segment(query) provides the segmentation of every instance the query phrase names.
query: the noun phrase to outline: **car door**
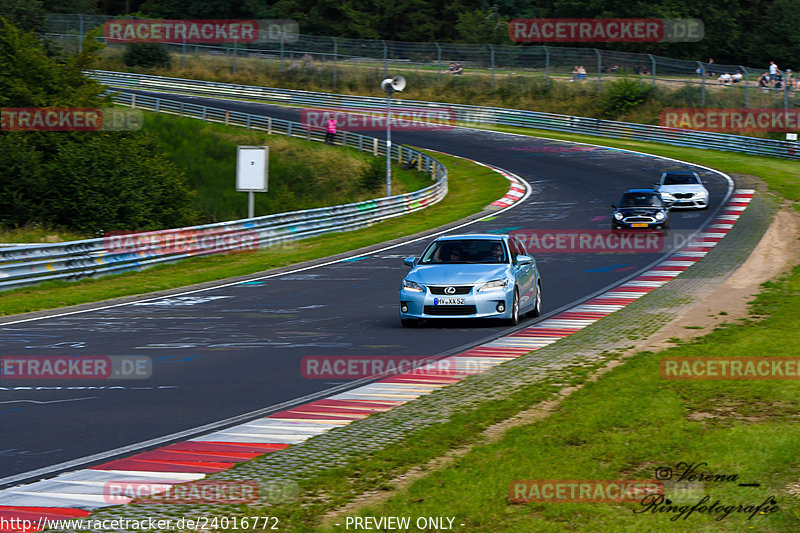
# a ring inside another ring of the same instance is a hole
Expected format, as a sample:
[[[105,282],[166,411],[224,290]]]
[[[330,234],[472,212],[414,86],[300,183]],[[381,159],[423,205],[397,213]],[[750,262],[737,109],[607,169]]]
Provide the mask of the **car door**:
[[[534,267],[533,262],[526,264],[522,264],[517,261],[517,255],[527,255],[524,246],[517,239],[512,237],[508,242],[515,274],[520,292],[520,308],[528,306],[532,301],[534,295],[535,283]]]

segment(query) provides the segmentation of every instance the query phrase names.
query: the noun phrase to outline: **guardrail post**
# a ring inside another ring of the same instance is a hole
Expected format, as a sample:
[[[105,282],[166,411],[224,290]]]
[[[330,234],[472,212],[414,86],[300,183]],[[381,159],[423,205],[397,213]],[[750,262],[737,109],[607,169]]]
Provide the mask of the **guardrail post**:
[[[383,45],[384,57],[384,78],[388,77],[388,50],[387,45],[385,40],[382,40]]]
[[[441,82],[441,48],[438,42],[434,42],[435,47],[436,45],[437,53],[437,82]]]
[[[749,71],[744,67],[740,65],[739,67],[744,73],[744,87],[745,91],[744,106],[745,108],[749,108]]]
[[[491,73],[491,86],[494,87],[495,83],[495,55],[494,48],[490,43],[489,46],[488,44],[490,51]]]
[[[136,101],[136,94],[131,94],[131,109],[135,109]]]
[[[155,112],[159,112],[159,105],[160,101],[157,97],[155,100],[154,110]]]
[[[378,140],[379,139],[375,138],[373,140],[373,152],[374,156],[378,156],[379,155],[378,146]]]
[[[252,115],[248,114],[246,116],[246,129],[250,129],[251,127],[251,116]]]
[[[549,50],[547,46],[542,46],[545,52],[545,72],[546,88],[550,89],[549,88],[550,84],[549,71],[550,69]]]
[[[268,135],[271,135],[272,133],[272,117],[268,117],[268,122],[267,120],[268,126]]]
[[[597,57],[597,66],[598,86],[597,90],[600,95],[602,84],[602,71],[601,73],[602,65],[602,60],[600,50],[596,49],[595,50]]]
[[[649,57],[651,61],[652,85],[654,89],[656,85],[656,63],[654,58],[652,54],[648,54]]]
[[[338,54],[338,44],[336,38],[332,36],[333,44],[333,60],[334,64],[333,69],[333,87],[335,91],[337,83],[337,76]]]
[[[224,123],[225,125],[229,125],[229,110],[225,110],[225,114],[224,115],[225,119]]]

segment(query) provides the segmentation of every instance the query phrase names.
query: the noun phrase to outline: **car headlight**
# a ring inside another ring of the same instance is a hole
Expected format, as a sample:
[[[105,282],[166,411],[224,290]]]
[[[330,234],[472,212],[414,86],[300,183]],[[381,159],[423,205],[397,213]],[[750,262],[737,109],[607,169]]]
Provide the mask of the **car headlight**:
[[[614,215],[613,215],[616,220],[622,220],[623,218],[623,214],[620,212],[615,212]]]
[[[661,192],[660,194],[662,198],[672,199],[674,198],[673,195],[667,192]]]
[[[408,291],[413,292],[424,292],[423,287],[419,284],[410,280],[404,279],[402,283],[402,288]]]
[[[655,219],[660,221],[664,219],[665,217],[665,213],[660,211],[655,214]]]
[[[507,279],[501,279],[499,280],[493,280],[486,283],[478,289],[478,293],[479,292],[487,290],[491,290],[500,289],[506,287],[509,283]]]

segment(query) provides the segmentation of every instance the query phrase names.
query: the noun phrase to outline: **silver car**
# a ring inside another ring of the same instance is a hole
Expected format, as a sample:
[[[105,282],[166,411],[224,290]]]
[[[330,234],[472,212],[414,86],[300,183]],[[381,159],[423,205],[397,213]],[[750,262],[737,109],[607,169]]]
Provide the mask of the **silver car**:
[[[686,171],[674,172],[664,172],[655,187],[665,202],[676,208],[683,207],[705,209],[709,206],[709,192],[704,186],[699,176],[696,172]]]
[[[523,313],[538,317],[541,311],[541,279],[534,259],[526,253],[525,248],[519,240],[508,235],[484,234],[464,234],[439,237],[429,244],[420,257],[408,257],[403,262],[412,269],[402,281],[399,296],[399,310],[403,326],[415,325],[420,319],[443,318],[500,318],[515,326]]]

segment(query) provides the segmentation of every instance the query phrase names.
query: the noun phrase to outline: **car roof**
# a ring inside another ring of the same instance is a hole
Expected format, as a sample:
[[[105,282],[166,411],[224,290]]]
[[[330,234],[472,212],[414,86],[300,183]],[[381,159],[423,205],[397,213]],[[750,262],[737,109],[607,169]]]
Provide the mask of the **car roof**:
[[[691,171],[666,171],[662,173],[662,176],[669,174],[692,175],[698,176],[697,172]]]
[[[468,234],[448,235],[440,236],[435,240],[457,240],[470,239],[493,240],[504,240],[508,238],[508,235],[504,234],[483,234],[477,233],[475,234]]]

